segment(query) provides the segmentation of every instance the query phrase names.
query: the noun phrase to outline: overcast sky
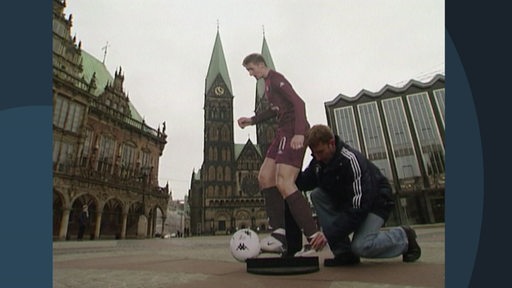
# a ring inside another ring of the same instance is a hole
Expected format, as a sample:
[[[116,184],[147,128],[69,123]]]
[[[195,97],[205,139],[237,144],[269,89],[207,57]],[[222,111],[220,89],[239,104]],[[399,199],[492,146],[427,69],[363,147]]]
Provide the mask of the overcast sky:
[[[364,89],[376,92],[386,85],[402,86],[410,79],[428,81],[433,73],[444,73],[445,58],[444,47],[445,17],[444,0],[294,0],[180,0],[146,0],[142,1],[122,0],[67,0],[66,15],[73,14],[72,35],[82,42],[82,48],[102,61],[104,54],[102,47],[108,45],[105,63],[112,75],[121,66],[125,77],[124,87],[136,109],[150,126],[156,128],[166,121],[168,142],[160,159],[159,176],[160,187],[169,182],[173,199],[183,199],[188,191],[192,171],[200,169],[203,159],[203,112],[205,80],[216,34],[219,29],[234,94],[234,121],[240,117],[253,115],[256,82],[240,64],[247,54],[261,51],[264,32],[276,69],[287,77],[296,91],[305,101],[308,120],[312,124],[327,124],[324,104],[339,95],[354,96]],[[234,123],[235,143],[244,143],[250,138],[255,144],[256,138],[254,126],[242,130]]]

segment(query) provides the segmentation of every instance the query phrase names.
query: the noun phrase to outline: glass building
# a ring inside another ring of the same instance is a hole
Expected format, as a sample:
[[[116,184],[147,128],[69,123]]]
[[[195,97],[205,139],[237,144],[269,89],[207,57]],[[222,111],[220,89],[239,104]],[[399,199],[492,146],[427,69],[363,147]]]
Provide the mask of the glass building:
[[[346,143],[363,152],[382,172],[389,180],[392,185],[396,201],[395,212],[388,222],[395,224],[411,224],[444,222],[445,160],[445,75],[438,74],[426,83],[412,80],[400,88],[387,85],[376,93],[363,90],[353,98],[340,94],[333,100],[324,103],[326,111],[328,124]]]

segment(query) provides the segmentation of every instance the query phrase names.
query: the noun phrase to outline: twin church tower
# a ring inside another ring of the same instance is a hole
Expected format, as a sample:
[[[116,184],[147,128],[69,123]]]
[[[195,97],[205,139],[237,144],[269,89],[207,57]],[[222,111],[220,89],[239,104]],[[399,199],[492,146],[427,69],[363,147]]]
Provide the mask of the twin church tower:
[[[203,161],[200,171],[193,171],[189,193],[190,215],[190,232],[195,235],[229,234],[237,229],[248,228],[261,231],[267,229],[268,224],[262,195],[259,191],[257,176],[266,151],[273,138],[276,124],[275,120],[256,125],[257,139],[257,144],[252,143],[250,139],[244,144],[234,143],[233,93],[219,31],[217,32],[205,82],[204,115],[204,138]],[[259,79],[256,84],[255,107],[256,112],[266,108],[268,104],[264,96],[264,79]],[[275,69],[274,64],[264,36],[261,54],[265,58],[268,68]]]

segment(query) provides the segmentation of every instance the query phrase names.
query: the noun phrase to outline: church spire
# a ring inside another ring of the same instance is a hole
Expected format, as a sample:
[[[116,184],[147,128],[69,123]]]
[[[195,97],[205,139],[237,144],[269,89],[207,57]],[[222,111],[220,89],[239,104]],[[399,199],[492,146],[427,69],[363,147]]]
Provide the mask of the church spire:
[[[272,59],[268,45],[264,34],[263,37],[262,51],[261,53],[264,58],[267,65],[267,67],[268,67],[274,70],[275,68],[274,63]]]
[[[260,151],[267,151],[268,147],[269,147],[273,137],[273,132],[271,131],[276,131],[277,127],[277,123],[275,119],[257,124],[256,125],[257,141]],[[269,106],[268,100],[264,97],[265,89],[265,83],[263,79],[258,79],[256,86],[255,109],[255,113],[267,110]],[[275,66],[271,56],[269,48],[266,40],[265,31],[263,31],[263,42],[261,54],[265,60],[268,68],[275,70]]]
[[[213,50],[206,78],[205,89],[206,94],[211,88],[216,78],[220,75],[231,95],[232,95],[232,88],[227,66],[222,45],[220,37],[219,27],[217,25],[217,33]]]
[[[261,53],[263,57],[264,58],[268,68],[275,70],[275,66],[272,59],[268,45],[265,36],[264,26],[263,28],[263,40],[262,49]],[[256,102],[258,103],[261,98],[263,97],[265,84],[264,83],[264,79],[260,79],[257,81],[256,94]]]

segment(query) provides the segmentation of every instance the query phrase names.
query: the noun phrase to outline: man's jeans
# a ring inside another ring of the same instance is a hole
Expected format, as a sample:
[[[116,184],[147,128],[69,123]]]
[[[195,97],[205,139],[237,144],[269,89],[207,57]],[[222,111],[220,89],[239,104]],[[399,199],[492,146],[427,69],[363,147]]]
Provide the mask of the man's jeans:
[[[384,219],[374,213],[369,213],[359,228],[355,231],[347,231],[346,235],[333,235],[332,225],[338,217],[346,217],[344,213],[334,206],[332,201],[328,194],[319,188],[315,188],[311,193],[311,199],[315,209],[321,227],[328,240],[330,248],[334,255],[337,256],[350,251],[359,256],[366,258],[388,258],[402,255],[408,249],[408,242],[406,234],[402,228],[398,227],[391,228],[384,231],[380,230],[384,223]],[[351,244],[349,236],[353,232],[352,243]]]

